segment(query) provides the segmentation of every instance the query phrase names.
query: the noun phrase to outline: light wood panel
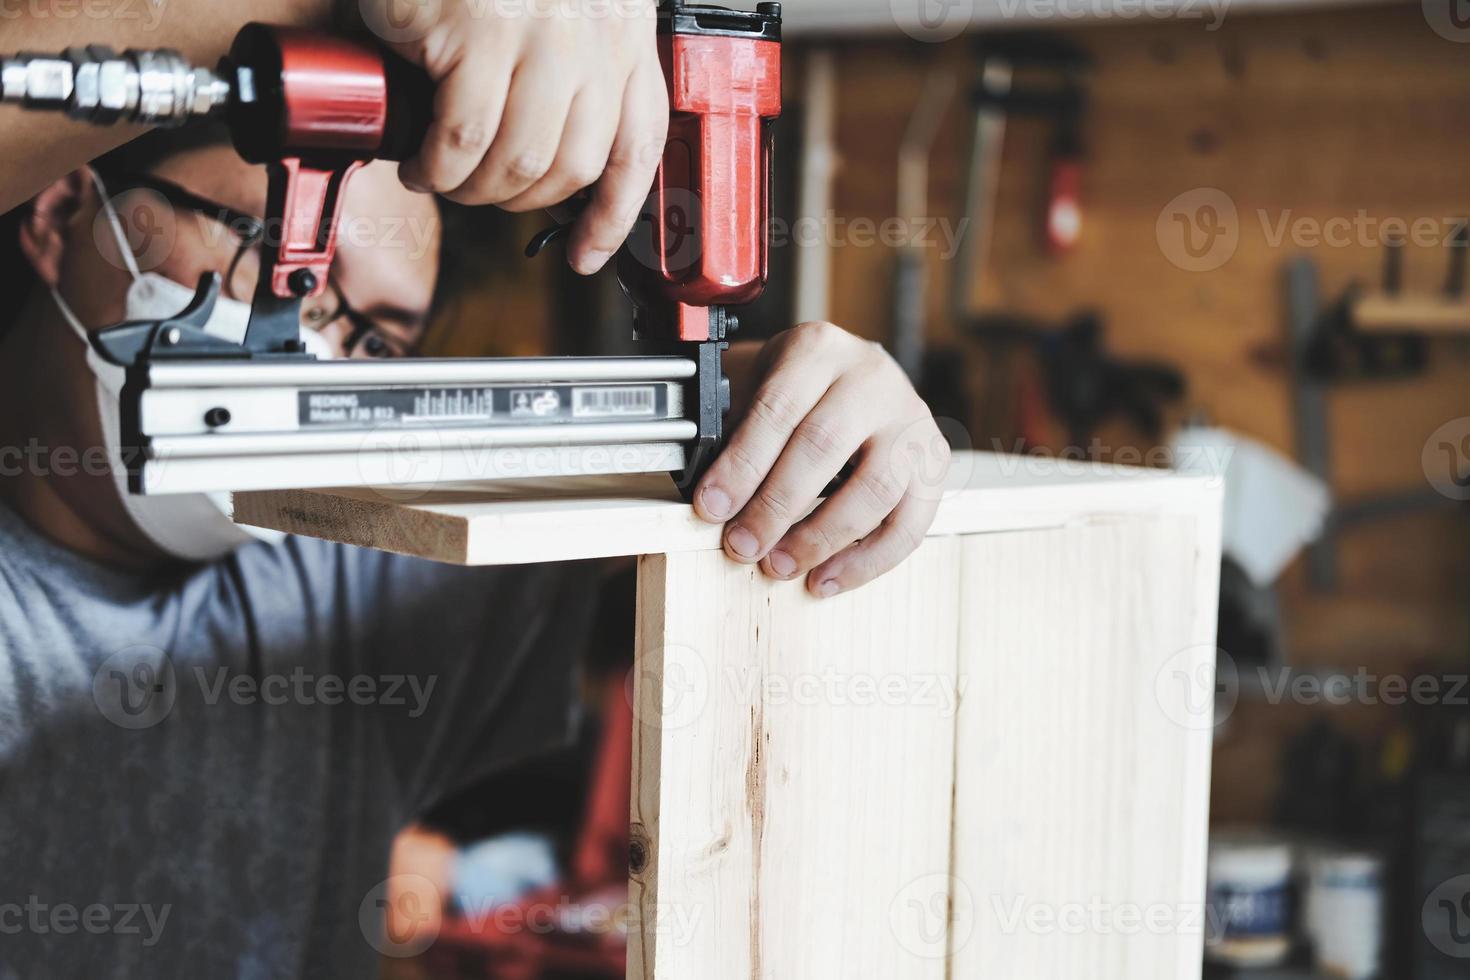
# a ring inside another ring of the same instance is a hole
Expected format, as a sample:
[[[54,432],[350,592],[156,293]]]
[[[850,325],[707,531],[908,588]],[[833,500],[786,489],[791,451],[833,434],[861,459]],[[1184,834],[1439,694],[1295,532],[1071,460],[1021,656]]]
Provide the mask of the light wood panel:
[[[459,564],[508,564],[719,549],[721,529],[700,520],[678,498],[667,475],[547,481],[513,481],[417,490],[400,488],[254,492],[235,495],[235,518],[242,523]],[[935,536],[1054,526],[1099,513],[1196,513],[1202,507],[1218,506],[1221,484],[1210,477],[1182,477],[1163,470],[1087,464],[1075,461],[966,452],[956,454],[944,487],[944,500],[929,534]]]
[[[945,921],[914,914],[904,901],[915,882],[946,881],[949,862],[956,684],[955,652],[959,569],[957,541],[931,540],[905,566],[862,593],[820,603],[788,583],[772,583],[712,552],[646,557],[641,563],[633,803],[635,853],[646,855],[646,864],[633,873],[632,901],[648,927],[629,950],[631,978],[750,977],[824,977],[944,978]]]
[[[1064,977],[1171,980],[1199,975],[1205,921],[1203,906],[1209,783],[1215,575],[1199,547],[1211,532],[1188,518],[1118,520],[1066,530],[964,537],[959,672],[974,693],[963,701],[958,723],[954,861],[956,901],[953,976],[1018,980]]]

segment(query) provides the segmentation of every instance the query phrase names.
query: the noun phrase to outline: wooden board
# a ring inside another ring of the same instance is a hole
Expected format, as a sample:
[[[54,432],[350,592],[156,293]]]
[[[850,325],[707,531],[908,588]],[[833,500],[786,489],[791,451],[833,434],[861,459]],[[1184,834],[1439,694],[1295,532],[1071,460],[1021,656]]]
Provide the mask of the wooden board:
[[[720,549],[720,528],[702,522],[677,497],[667,476],[593,478],[570,481],[505,482],[427,490],[365,489],[254,492],[235,495],[235,518],[242,523],[459,564],[508,564]],[[1218,480],[1180,477],[1167,471],[1091,465],[1073,461],[974,453],[957,453],[943,504],[930,536],[1055,526],[1096,513],[1193,512],[1219,498]]]
[[[646,928],[631,944],[628,976],[640,980],[693,978],[875,977],[944,979],[945,895],[931,886],[948,880],[954,741],[959,547],[955,540],[930,540],[903,568],[862,591],[824,603],[710,552],[644,558],[641,571],[632,816],[636,855],[631,900]],[[917,916],[908,904],[917,894],[924,903]]]
[[[1110,522],[1063,530],[965,537],[958,670],[974,695],[963,700],[958,722],[955,798],[953,976],[1023,980],[1062,977],[1174,980],[1199,974],[1206,921],[1203,906],[1208,814],[1212,697],[1214,656],[1215,570],[1200,562],[1200,526],[1190,519],[1164,518]]]

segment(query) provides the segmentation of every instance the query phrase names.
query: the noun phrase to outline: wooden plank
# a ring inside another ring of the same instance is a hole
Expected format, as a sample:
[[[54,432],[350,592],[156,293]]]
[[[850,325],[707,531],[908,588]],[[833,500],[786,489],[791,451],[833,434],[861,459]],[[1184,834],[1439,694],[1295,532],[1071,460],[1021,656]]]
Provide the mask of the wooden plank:
[[[1201,969],[1211,729],[1208,671],[1213,669],[1218,547],[1207,521],[1161,518],[1110,522],[1061,530],[964,538],[959,672],[973,694],[963,699],[958,724],[955,795],[953,977],[1022,979],[1084,976],[1092,980],[1189,980]]]
[[[815,602],[797,585],[770,582],[710,551],[647,557],[641,561],[632,821],[634,837],[631,899],[644,927],[631,936],[628,976],[635,979],[881,977],[885,980],[942,980],[946,975],[943,883],[948,880],[953,767],[959,543],[931,539],[902,568],[858,594]]]
[[[242,523],[459,564],[507,564],[719,549],[721,529],[702,522],[677,497],[666,475],[558,481],[512,481],[428,490],[376,489],[253,492],[235,495],[235,518]],[[945,501],[929,534],[935,536],[1057,526],[1100,513],[1194,512],[1219,506],[1219,484],[1207,478],[1182,477],[1163,470],[1093,465],[1075,461],[979,453],[958,453],[951,471]]]
[[[1456,336],[1470,333],[1470,304],[1465,298],[1428,295],[1408,295],[1400,296],[1371,293],[1358,298],[1351,308],[1351,323],[1359,331],[1365,333],[1418,334]]]

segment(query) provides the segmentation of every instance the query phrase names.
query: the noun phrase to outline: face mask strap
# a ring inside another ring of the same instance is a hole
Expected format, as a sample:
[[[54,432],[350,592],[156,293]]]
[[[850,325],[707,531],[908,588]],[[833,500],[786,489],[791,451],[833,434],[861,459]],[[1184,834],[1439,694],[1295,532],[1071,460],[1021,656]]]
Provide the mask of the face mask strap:
[[[141,272],[131,246],[127,239],[122,223],[105,185],[96,171],[89,167],[88,172],[99,194],[101,205],[107,214],[109,226],[128,270],[135,281],[141,278]]]

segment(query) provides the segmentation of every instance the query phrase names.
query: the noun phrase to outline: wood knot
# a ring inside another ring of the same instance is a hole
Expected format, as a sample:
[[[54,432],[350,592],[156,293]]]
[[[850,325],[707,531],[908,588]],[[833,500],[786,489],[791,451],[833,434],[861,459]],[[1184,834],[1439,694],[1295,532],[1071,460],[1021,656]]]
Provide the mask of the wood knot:
[[[630,873],[635,876],[642,874],[648,865],[650,852],[647,837],[641,825],[636,825],[631,828],[628,855]]]

